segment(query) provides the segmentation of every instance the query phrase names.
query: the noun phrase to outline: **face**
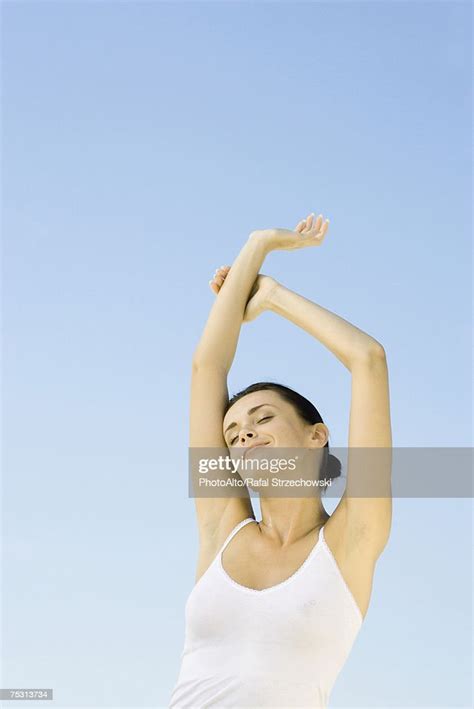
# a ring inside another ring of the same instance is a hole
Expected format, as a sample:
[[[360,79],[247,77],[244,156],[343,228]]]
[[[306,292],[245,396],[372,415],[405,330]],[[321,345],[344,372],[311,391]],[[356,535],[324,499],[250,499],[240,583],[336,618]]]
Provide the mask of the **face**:
[[[277,392],[270,390],[263,390],[248,394],[237,401],[227,412],[224,418],[223,429],[226,444],[230,451],[248,447],[257,443],[265,444],[274,447],[302,447],[311,448],[324,446],[327,440],[328,428],[322,423],[310,425],[301,420],[298,414],[291,404],[285,401]]]

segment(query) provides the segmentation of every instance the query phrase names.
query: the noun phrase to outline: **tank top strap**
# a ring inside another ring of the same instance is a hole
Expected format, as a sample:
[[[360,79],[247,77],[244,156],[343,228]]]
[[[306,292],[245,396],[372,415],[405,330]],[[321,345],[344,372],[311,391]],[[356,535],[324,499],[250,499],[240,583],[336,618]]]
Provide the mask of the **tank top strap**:
[[[250,522],[255,522],[257,521],[253,518],[249,518],[251,517],[245,519],[238,523],[230,533],[224,542],[220,549],[219,554],[222,554],[224,550],[231,540],[240,529],[244,526]]]

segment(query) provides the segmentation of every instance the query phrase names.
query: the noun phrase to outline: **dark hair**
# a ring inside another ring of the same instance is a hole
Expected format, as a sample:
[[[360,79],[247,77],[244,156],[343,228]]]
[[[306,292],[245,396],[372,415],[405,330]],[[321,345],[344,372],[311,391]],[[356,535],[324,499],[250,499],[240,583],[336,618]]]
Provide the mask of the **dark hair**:
[[[232,405],[246,395],[257,391],[270,390],[277,392],[284,400],[293,406],[297,413],[303,421],[309,424],[324,423],[324,422],[318,410],[310,401],[300,394],[287,386],[274,382],[265,381],[267,382],[258,382],[248,386],[231,397],[225,410],[224,415],[226,414]],[[341,463],[338,458],[329,453],[329,444],[327,441],[325,445],[327,452],[320,477],[333,480],[341,476]],[[328,488],[323,488],[324,493]]]

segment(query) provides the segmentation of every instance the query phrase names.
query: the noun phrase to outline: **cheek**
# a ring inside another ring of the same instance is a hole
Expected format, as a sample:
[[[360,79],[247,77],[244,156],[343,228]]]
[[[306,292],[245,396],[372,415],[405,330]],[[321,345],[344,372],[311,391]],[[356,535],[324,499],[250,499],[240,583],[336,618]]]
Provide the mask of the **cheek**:
[[[275,428],[273,432],[272,432],[276,439],[280,441],[289,441],[294,439],[295,433],[294,428],[289,424],[285,424],[287,425],[282,425]]]
[[[275,435],[278,440],[291,446],[297,446],[303,439],[302,433],[299,427],[294,425],[293,423],[289,423],[285,426],[281,427],[275,431]]]

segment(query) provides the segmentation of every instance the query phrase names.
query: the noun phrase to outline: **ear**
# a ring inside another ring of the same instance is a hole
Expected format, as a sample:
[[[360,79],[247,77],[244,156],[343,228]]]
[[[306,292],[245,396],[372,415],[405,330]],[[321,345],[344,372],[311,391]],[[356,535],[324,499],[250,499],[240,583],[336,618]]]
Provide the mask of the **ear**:
[[[311,444],[315,447],[324,447],[329,437],[329,430],[324,423],[318,423],[313,425],[310,437]]]

